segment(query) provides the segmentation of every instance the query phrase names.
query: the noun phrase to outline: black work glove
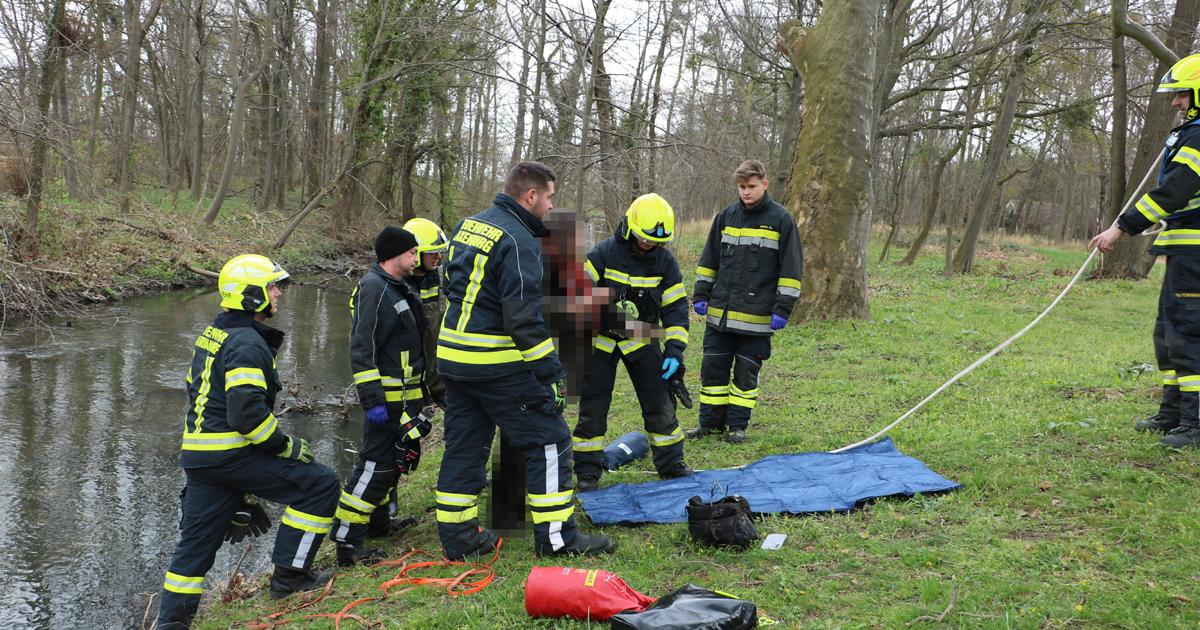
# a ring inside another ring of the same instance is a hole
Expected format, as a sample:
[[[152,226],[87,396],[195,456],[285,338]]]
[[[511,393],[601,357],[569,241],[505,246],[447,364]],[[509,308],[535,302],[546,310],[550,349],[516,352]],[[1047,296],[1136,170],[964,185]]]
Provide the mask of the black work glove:
[[[432,426],[431,420],[437,409],[434,405],[429,405],[422,409],[420,413],[414,418],[409,418],[400,428],[401,441],[406,442],[416,442],[430,433]]]
[[[397,441],[395,446],[396,452],[396,468],[399,475],[409,474],[417,469],[421,456],[421,445],[420,440],[404,441]]]
[[[251,494],[245,494],[242,503],[235,512],[224,535],[224,541],[232,543],[237,543],[248,537],[256,537],[268,531],[271,525],[270,519],[256,497]]]
[[[669,392],[675,405],[682,404],[685,408],[689,409],[693,408],[692,398],[684,382],[683,377],[685,373],[685,366],[681,363],[678,369],[668,381]]]

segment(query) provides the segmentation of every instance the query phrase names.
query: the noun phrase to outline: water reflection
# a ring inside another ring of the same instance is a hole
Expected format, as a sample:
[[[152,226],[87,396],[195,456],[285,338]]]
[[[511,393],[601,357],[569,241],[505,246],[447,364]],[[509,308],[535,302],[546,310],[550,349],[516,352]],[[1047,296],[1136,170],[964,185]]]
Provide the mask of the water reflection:
[[[132,627],[141,622],[147,595],[156,591],[177,536],[179,492],[184,481],[177,457],[186,397],[183,380],[195,335],[216,316],[216,294],[192,291],[149,297],[95,311],[85,318],[0,336],[0,627]],[[285,293],[286,309],[270,322],[289,333],[278,362],[284,382],[300,383],[317,401],[335,402],[349,383],[347,290],[294,285]],[[359,438],[358,422],[346,424],[337,409],[325,403],[308,415],[289,414],[280,420],[287,430],[309,439],[317,457],[345,476],[352,465],[343,440]],[[244,548],[226,546],[220,553],[207,583],[214,586],[229,578]],[[241,570],[260,573],[269,567],[270,542],[258,542],[254,554],[242,560]]]

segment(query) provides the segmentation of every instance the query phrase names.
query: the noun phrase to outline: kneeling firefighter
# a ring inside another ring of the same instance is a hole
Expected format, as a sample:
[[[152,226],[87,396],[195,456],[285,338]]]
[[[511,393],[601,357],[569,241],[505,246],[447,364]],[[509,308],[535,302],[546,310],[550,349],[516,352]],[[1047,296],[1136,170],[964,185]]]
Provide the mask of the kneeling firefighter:
[[[252,495],[285,505],[272,556],[274,567],[269,588],[272,599],[323,585],[330,575],[315,573],[310,567],[324,536],[329,532],[337,500],[338,480],[332,469],[314,462],[307,441],[282,432],[272,412],[281,384],[274,360],[285,334],[263,323],[279,309],[280,282],[288,278],[287,272],[264,256],[242,255],[228,261],[218,275],[222,312],[197,338],[186,380],[189,402],[182,439],[181,464],[187,479],[182,498],[181,537],[169,563],[162,590],[157,627],[163,629],[188,628],[197,610],[207,574],[224,539],[243,537],[248,514],[255,511]]]
[[[678,424],[668,381],[682,369],[683,354],[688,342],[688,304],[680,270],[673,253],[664,246],[673,239],[675,221],[672,206],[661,196],[651,193],[634,199],[614,235],[597,244],[588,255],[584,268],[596,287],[609,287],[614,293],[614,303],[603,319],[601,333],[595,339],[582,386],[579,418],[573,437],[578,491],[596,490],[602,473],[604,441],[618,362],[624,363],[637,395],[659,477],[670,479],[689,475],[693,472],[684,461],[683,434]],[[664,350],[647,334],[661,323],[665,331]]]

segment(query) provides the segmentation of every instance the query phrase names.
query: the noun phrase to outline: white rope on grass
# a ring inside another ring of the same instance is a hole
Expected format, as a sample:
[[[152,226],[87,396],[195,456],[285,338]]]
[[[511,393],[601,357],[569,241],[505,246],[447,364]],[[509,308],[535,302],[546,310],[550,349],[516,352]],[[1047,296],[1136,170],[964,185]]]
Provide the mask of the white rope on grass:
[[[920,409],[950,386],[999,353],[1023,336],[1049,314],[1075,285],[1096,255],[1099,250],[1094,248],[1070,281],[1050,304],[1033,320],[1023,328],[948,380],[917,404],[891,423],[873,435],[860,441],[828,452],[834,454],[844,452],[875,441],[886,434]],[[1130,198],[1121,208],[1128,208],[1156,170],[1163,157],[1161,152]],[[1118,223],[1114,219],[1113,226]]]

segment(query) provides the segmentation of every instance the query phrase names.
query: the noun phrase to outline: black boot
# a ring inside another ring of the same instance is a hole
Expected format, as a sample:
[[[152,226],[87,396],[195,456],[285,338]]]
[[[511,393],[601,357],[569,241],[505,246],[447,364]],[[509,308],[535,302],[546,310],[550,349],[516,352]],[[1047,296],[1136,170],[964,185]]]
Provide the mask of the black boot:
[[[615,544],[607,537],[602,535],[592,535],[577,533],[573,542],[559,550],[555,551],[548,545],[542,543],[538,543],[535,550],[538,557],[575,555],[580,556],[591,556],[612,553],[616,548]]]
[[[719,434],[725,431],[723,427],[707,427],[703,425],[699,425],[684,432],[687,439],[697,439],[712,434]]]
[[[1170,431],[1161,441],[1162,444],[1176,449],[1188,447],[1193,448],[1200,448],[1200,427],[1184,426],[1181,425]]]
[[[365,545],[355,545],[348,543],[338,543],[336,552],[337,560],[337,565],[343,567],[348,567],[360,564],[368,564],[387,559],[387,554],[381,550],[366,547]]]
[[[472,519],[466,522],[457,524],[443,523],[438,524],[439,535],[446,558],[452,561],[464,561],[468,558],[484,556],[495,550],[500,543],[501,537],[490,530],[486,529],[479,524],[478,519]]]
[[[1154,415],[1138,421],[1134,426],[1135,430],[1139,432],[1146,432],[1166,434],[1180,425],[1177,417],[1172,419],[1165,417],[1160,412]]]
[[[741,444],[745,442],[747,438],[744,429],[732,428],[728,432],[726,438],[727,442],[734,444]]]
[[[302,570],[276,565],[269,584],[269,594],[271,599],[281,599],[294,593],[308,591],[324,587],[332,577],[332,573],[327,571],[319,573],[311,569],[307,570]]]
[[[581,493],[592,491],[598,489],[600,479],[600,475],[596,474],[585,474],[587,473],[577,475],[576,491]]]
[[[661,479],[672,479],[684,477],[692,475],[694,472],[685,462],[679,461],[663,471],[658,472]]]
[[[366,536],[369,539],[377,539],[388,538],[401,532],[417,524],[418,520],[415,516],[400,517],[392,518],[382,524],[373,520],[367,525]]]

